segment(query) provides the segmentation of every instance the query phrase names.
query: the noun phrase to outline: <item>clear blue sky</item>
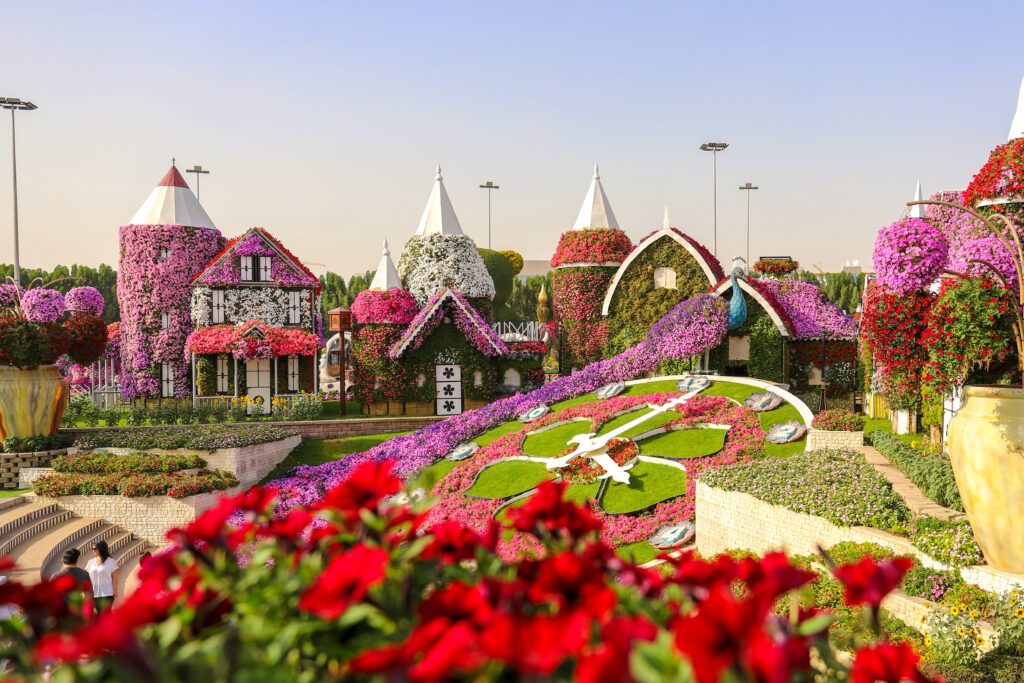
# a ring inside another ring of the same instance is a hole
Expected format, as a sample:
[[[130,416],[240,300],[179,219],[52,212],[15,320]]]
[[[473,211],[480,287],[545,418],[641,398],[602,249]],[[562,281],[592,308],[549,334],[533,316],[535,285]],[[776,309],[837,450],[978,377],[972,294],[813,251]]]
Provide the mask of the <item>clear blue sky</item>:
[[[752,254],[784,254],[834,270],[846,259],[868,259],[876,229],[900,216],[918,178],[927,192],[965,186],[993,146],[1005,140],[1024,69],[1024,46],[1013,30],[1024,22],[1024,2],[575,3],[387,2],[376,3],[184,2],[169,3],[9,3],[0,26],[3,95],[34,100],[41,108],[18,119],[23,264],[116,262],[116,228],[131,217],[175,155],[181,168],[199,163],[213,171],[202,180],[201,202],[229,237],[252,225],[265,225],[301,257],[344,273],[375,267],[382,236],[399,246],[414,231],[439,161],[462,226],[482,245],[486,242],[486,179],[502,185],[494,197],[494,247],[518,249],[526,258],[547,258],[575,217],[596,160],[620,224],[636,240],[658,226],[666,203],[674,223],[705,243],[711,242],[711,157],[696,148],[703,141],[723,139],[733,145],[719,157],[719,255],[725,260],[743,251],[745,197],[737,185],[754,181]],[[9,121],[0,118],[0,261],[11,261]]]

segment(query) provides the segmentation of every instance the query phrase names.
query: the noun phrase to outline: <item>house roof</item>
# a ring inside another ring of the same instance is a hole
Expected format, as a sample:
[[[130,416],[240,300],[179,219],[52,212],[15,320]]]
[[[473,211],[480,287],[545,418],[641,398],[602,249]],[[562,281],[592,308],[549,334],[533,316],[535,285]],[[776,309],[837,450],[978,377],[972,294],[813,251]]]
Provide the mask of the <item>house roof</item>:
[[[197,284],[213,271],[215,267],[220,263],[247,237],[254,234],[258,236],[273,249],[284,262],[295,271],[309,278],[308,286],[313,286],[316,292],[320,293],[320,284],[318,278],[274,236],[263,227],[253,227],[241,235],[228,240],[225,246],[192,280],[191,284]]]
[[[708,280],[709,285],[715,285],[724,275],[721,265],[714,256],[698,242],[676,228],[664,227],[647,236],[638,243],[619,266],[607,290],[602,307],[602,315],[607,316],[616,290],[622,278],[630,266],[637,257],[663,237],[668,237],[676,242],[689,252],[698,263]]]
[[[443,178],[440,165],[438,165],[434,184],[416,231],[415,235],[423,235],[435,233],[450,235],[459,235],[464,234],[443,182]]]
[[[214,224],[174,165],[170,168],[130,220],[128,224],[141,225],[179,225],[197,228],[217,229]]]
[[[449,288],[443,288],[437,292],[410,323],[400,339],[393,344],[388,354],[393,359],[398,359],[407,352],[416,350],[444,317],[444,312],[449,311],[460,320],[455,320],[455,325],[478,351],[488,356],[503,356],[510,350],[493,329],[461,294]]]
[[[382,290],[386,291],[395,288],[402,288],[402,281],[391,258],[388,243],[384,238],[381,258],[376,271],[368,289],[373,290]]]
[[[592,228],[602,228],[619,229],[619,225],[601,183],[598,167],[595,163],[593,178],[573,227],[574,231]]]

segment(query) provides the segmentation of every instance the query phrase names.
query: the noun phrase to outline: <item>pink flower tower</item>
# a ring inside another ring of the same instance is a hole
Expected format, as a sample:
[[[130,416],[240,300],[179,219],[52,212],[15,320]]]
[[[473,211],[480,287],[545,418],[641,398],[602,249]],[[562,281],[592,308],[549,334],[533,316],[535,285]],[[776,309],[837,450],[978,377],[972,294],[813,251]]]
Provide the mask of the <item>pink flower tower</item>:
[[[171,167],[136,213],[128,225],[121,226],[119,232],[120,260],[117,275],[117,292],[121,315],[121,391],[127,398],[187,396],[190,392],[189,366],[185,359],[185,341],[192,329],[190,310],[190,282],[224,246],[224,239],[173,163]]]

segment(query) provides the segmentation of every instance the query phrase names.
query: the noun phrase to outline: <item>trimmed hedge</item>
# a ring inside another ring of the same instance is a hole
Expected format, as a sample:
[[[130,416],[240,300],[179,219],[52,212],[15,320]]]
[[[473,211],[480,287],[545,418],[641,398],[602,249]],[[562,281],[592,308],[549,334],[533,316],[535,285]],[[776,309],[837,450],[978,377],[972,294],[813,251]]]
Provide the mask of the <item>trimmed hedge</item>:
[[[105,431],[83,435],[74,441],[73,446],[79,449],[86,450],[103,447],[124,448],[136,450],[165,449],[184,449],[200,451],[211,451],[223,448],[237,448],[278,441],[296,435],[293,431],[270,425],[244,424],[239,426],[216,425],[201,425],[175,426]]]
[[[232,474],[224,472],[209,472],[191,473],[176,472],[169,473],[124,475],[119,473],[99,475],[61,473],[39,478],[33,484],[33,490],[38,496],[57,497],[75,495],[122,495],[128,497],[145,497],[165,495],[175,498],[181,498],[237,486],[239,482]]]
[[[951,465],[947,458],[925,454],[918,451],[891,434],[874,430],[870,435],[871,443],[917,486],[930,499],[941,505],[963,512],[964,508]]]
[[[168,473],[184,470],[206,468],[206,462],[197,455],[158,455],[139,453],[120,455],[108,453],[81,453],[55,457],[50,466],[58,472],[95,474],[114,473],[128,474],[145,473]]]
[[[59,450],[67,447],[70,443],[71,439],[61,434],[55,434],[51,436],[40,436],[24,438],[13,437],[9,437],[0,442],[0,446],[2,446],[2,452],[7,453],[42,452],[46,451]]]

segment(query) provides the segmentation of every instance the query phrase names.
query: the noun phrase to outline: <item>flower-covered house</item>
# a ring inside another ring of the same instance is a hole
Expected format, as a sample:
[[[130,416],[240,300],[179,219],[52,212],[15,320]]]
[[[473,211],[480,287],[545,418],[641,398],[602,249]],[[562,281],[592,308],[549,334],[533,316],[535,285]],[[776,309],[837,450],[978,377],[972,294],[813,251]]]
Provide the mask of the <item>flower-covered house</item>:
[[[248,397],[255,409],[268,410],[274,397],[315,391],[317,382],[317,357],[320,345],[321,312],[320,287],[318,279],[265,228],[255,227],[229,242],[191,281],[190,314],[195,329],[187,338],[186,349],[193,372],[193,395],[200,398],[217,396]]]

